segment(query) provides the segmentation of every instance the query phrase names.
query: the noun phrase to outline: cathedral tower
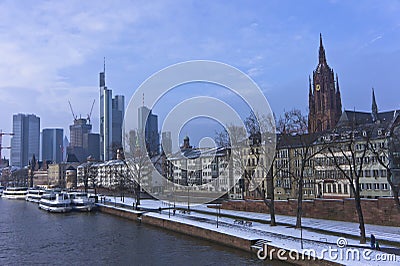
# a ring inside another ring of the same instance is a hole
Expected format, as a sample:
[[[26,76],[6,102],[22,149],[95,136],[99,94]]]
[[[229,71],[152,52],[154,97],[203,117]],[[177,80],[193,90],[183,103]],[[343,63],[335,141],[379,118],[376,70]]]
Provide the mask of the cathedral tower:
[[[338,78],[337,73],[335,78],[334,71],[329,66],[326,61],[325,50],[323,46],[321,33],[320,35],[319,60],[317,68],[313,72],[313,79],[309,78],[309,107],[308,126],[308,130],[310,133],[333,129],[336,125],[341,115],[341,109],[342,109]]]

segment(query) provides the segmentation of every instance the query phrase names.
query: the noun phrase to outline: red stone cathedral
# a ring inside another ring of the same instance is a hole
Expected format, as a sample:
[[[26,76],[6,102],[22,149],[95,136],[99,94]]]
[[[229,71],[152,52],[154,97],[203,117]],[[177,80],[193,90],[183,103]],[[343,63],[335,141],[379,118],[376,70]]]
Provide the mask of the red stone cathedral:
[[[333,129],[336,125],[342,113],[341,95],[340,94],[338,78],[336,73],[336,80],[335,80],[333,68],[332,70],[327,63],[325,52],[322,41],[322,37],[320,34],[319,61],[316,71],[313,71],[313,80],[309,79],[309,104],[308,127],[309,133],[318,132]]]

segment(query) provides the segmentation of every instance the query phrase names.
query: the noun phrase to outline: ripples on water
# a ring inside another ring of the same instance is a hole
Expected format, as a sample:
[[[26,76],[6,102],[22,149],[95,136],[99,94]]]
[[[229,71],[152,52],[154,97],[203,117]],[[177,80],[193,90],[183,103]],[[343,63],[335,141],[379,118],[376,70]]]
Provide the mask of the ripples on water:
[[[0,199],[0,265],[30,265],[35,264],[50,265],[259,265],[266,264],[258,260],[255,255],[218,245],[205,241],[153,227],[139,224],[135,222],[100,213],[78,213],[54,214],[39,210],[37,205],[29,202]],[[276,261],[273,265],[278,265]]]

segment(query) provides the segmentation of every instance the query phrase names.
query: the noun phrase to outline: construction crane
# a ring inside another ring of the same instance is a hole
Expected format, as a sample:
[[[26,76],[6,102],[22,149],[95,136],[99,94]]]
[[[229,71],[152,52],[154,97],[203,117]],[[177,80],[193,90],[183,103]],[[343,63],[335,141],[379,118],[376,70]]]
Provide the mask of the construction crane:
[[[88,123],[90,124],[91,120],[91,117],[93,109],[95,102],[95,98],[92,104],[90,112],[87,116]]]
[[[8,135],[12,136],[15,134],[13,133],[8,133],[2,132],[0,129],[0,166],[2,166],[2,152],[1,154],[2,149],[11,149],[11,147],[10,146],[6,147],[3,147],[2,144],[2,138],[4,135]]]
[[[71,104],[69,100],[68,101],[71,111],[71,112],[73,116],[75,122],[77,120],[77,116],[75,115]]]

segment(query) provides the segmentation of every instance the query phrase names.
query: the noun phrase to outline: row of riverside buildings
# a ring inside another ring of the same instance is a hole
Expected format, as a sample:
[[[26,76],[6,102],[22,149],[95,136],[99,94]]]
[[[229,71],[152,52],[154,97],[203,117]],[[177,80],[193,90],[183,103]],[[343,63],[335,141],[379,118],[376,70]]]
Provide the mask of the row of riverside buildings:
[[[363,112],[346,110],[342,111],[341,96],[338,77],[327,63],[324,46],[320,35],[319,60],[318,65],[309,80],[309,101],[308,132],[304,134],[287,134],[280,132],[277,136],[276,153],[271,163],[266,149],[261,143],[249,138],[250,148],[246,148],[245,167],[245,177],[235,183],[232,177],[232,166],[230,162],[230,150],[226,147],[210,149],[193,148],[190,144],[188,136],[184,138],[180,151],[169,155],[170,149],[154,155],[154,151],[148,150],[160,165],[159,170],[166,179],[176,184],[187,186],[197,185],[197,189],[217,189],[224,192],[230,199],[259,198],[267,194],[249,190],[249,178],[262,179],[261,192],[269,190],[267,179],[272,177],[275,198],[279,200],[296,198],[299,188],[299,176],[303,173],[302,188],[304,199],[323,198],[342,198],[353,197],[348,177],[351,171],[357,171],[362,198],[371,198],[393,196],[388,182],[388,168],[392,174],[389,178],[395,185],[399,186],[400,152],[399,134],[400,130],[400,110],[379,112],[374,91],[372,91],[371,112]],[[128,171],[121,159],[97,164],[98,185],[103,186],[115,187],[119,177]],[[162,181],[149,178],[145,182],[152,182],[153,193],[166,188]],[[84,166],[80,167],[78,180],[82,180],[84,173]],[[304,161],[304,151],[314,155]],[[268,170],[260,166],[266,165],[272,163],[272,167]],[[213,186],[201,186],[216,181]],[[151,110],[137,111],[151,113]]]
[[[138,107],[138,132],[142,132],[144,126],[146,131],[145,141],[148,153],[159,172],[170,182],[185,186],[196,186],[196,189],[217,190],[224,192],[229,199],[258,198],[266,196],[266,191],[273,188],[275,199],[282,200],[296,198],[301,185],[304,199],[325,198],[342,198],[353,197],[348,176],[354,171],[359,178],[361,197],[370,198],[393,196],[388,180],[392,181],[396,186],[400,185],[399,171],[400,167],[400,110],[379,112],[374,91],[372,91],[371,112],[343,110],[338,76],[328,65],[322,40],[320,35],[319,56],[318,64],[309,80],[309,97],[308,132],[304,134],[289,134],[285,132],[279,132],[276,137],[276,151],[272,161],[264,144],[249,137],[249,148],[245,148],[244,175],[238,182],[234,182],[230,147],[209,148],[194,148],[190,145],[189,137],[185,137],[179,152],[172,153],[170,132],[162,132],[162,150],[160,148],[157,117],[146,106]],[[50,184],[70,187],[83,186],[88,174],[94,178],[93,184],[99,187],[110,188],[121,188],[121,177],[128,176],[129,172],[123,159],[123,152],[110,152],[111,143],[115,142],[110,136],[110,132],[121,132],[107,117],[119,117],[111,112],[112,106],[120,104],[120,98],[116,98],[109,106],[103,104],[100,113],[100,157],[90,156],[86,163],[69,153],[65,161],[57,164],[36,163],[32,175],[37,184]],[[151,185],[152,192],[161,192],[166,188],[164,180],[153,179],[150,175],[141,181]],[[111,95],[105,84],[105,71],[100,74],[101,103],[107,102]],[[259,191],[250,191],[249,184],[251,179],[263,180]],[[129,132],[129,139],[138,139],[137,132]],[[267,186],[272,178],[274,187]],[[313,155],[305,159],[305,152]],[[272,168],[259,167],[272,164]]]

